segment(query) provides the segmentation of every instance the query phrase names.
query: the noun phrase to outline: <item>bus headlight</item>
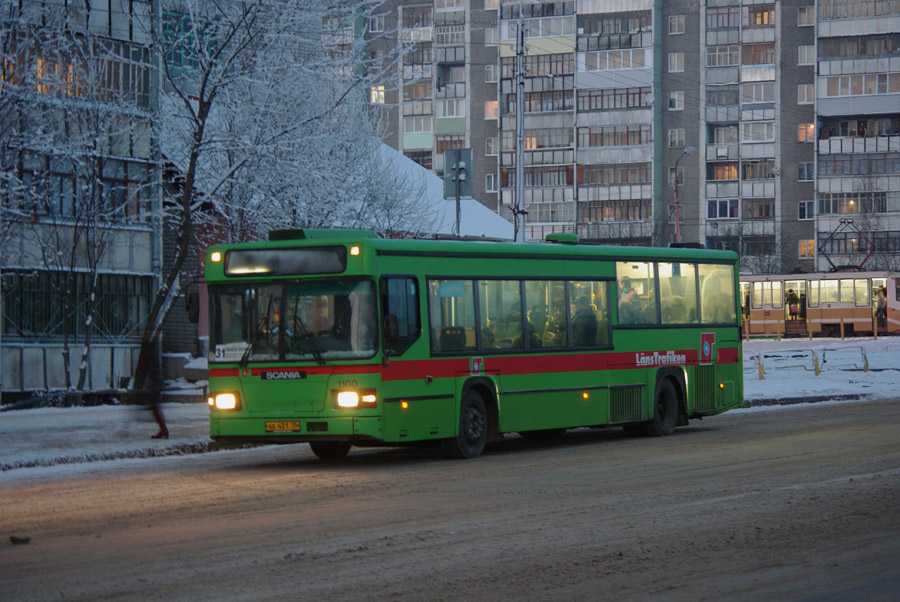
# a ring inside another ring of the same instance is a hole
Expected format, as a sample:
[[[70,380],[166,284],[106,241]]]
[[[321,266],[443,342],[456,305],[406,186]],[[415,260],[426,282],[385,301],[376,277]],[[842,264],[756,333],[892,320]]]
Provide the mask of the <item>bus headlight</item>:
[[[360,408],[371,408],[376,406],[377,402],[377,398],[375,390],[363,390],[359,391],[335,391],[335,401],[337,408],[341,409]]]
[[[210,398],[210,406],[211,406],[218,410],[234,410],[239,409],[239,399],[236,393],[219,393]]]
[[[353,391],[340,391],[337,395],[337,406],[343,408],[355,408],[359,406],[359,396],[357,392]]]

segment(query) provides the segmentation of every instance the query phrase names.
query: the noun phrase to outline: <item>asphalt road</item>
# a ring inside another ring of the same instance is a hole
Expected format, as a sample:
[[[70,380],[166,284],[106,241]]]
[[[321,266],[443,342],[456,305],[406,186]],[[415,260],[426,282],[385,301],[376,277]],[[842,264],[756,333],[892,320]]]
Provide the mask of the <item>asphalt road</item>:
[[[882,401],[734,412],[694,423],[663,439],[627,438],[618,430],[573,430],[560,442],[539,444],[515,438],[491,446],[480,459],[453,462],[430,450],[355,450],[341,463],[322,463],[304,446],[271,447],[168,458],[100,462],[75,471],[37,469],[0,483],[0,597],[4,600],[686,600],[897,600],[900,590],[900,402]],[[31,538],[28,544],[13,545],[6,534]]]

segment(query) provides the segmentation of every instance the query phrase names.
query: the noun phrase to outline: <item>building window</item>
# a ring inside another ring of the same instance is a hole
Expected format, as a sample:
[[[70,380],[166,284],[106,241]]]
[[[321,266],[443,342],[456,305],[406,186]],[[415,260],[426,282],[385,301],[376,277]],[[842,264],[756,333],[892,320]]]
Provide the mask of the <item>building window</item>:
[[[775,63],[776,51],[774,42],[767,44],[749,44],[743,45],[741,49],[742,53],[742,65],[766,65]]]
[[[830,97],[896,93],[900,92],[900,73],[865,74],[833,76],[825,78],[826,82],[825,96]]]
[[[754,160],[742,162],[742,180],[748,180],[773,179],[775,175],[775,167],[774,160]]]
[[[739,207],[737,199],[715,199],[707,202],[708,206],[707,219],[718,219],[739,218]]]
[[[815,99],[815,84],[800,84],[798,87],[798,104],[813,104]]]
[[[798,65],[813,65],[815,62],[815,45],[802,45],[798,47]]]
[[[668,53],[668,72],[672,73],[677,72],[684,72],[684,53],[678,52]]]
[[[485,156],[494,156],[498,155],[498,137],[495,136],[491,137],[487,137],[485,140]]]
[[[761,82],[757,83],[746,83],[742,84],[742,103],[751,104],[755,103],[774,102],[774,82]]]
[[[773,121],[762,121],[760,122],[743,122],[741,125],[741,142],[770,142],[775,140],[775,126]]]
[[[579,111],[626,109],[647,107],[651,106],[651,87],[641,88],[617,88],[607,89],[577,90],[577,107]]]
[[[807,239],[798,241],[798,258],[803,259],[815,259],[815,247],[813,239]]]
[[[739,179],[739,171],[737,163],[707,163],[707,180],[714,181],[734,181]]]
[[[815,6],[808,6],[804,7],[798,7],[798,26],[811,26],[815,25]]]
[[[485,46],[497,46],[499,42],[499,33],[498,28],[494,27],[488,27],[484,29]]]
[[[484,8],[487,9],[497,9],[499,0],[485,0],[484,4]]]
[[[649,199],[628,199],[624,200],[598,201],[579,202],[578,221],[583,222],[626,221],[637,221],[650,219],[652,215],[652,205]]]
[[[800,201],[798,207],[798,220],[810,220],[814,219],[815,215],[815,201]]]
[[[668,34],[670,35],[683,34],[685,31],[685,15],[672,15],[668,17]]]
[[[684,110],[684,91],[670,91],[669,94],[668,106],[668,110]]]
[[[368,18],[368,28],[369,32],[374,33],[379,33],[384,32],[385,28],[385,15],[375,15]]]
[[[770,27],[775,25],[775,12],[774,5],[770,4],[766,5],[761,5],[747,6],[743,7],[743,25],[746,27]]]
[[[732,7],[726,7],[708,8],[706,12],[706,21],[707,29],[736,29],[740,27],[740,7],[734,6]]]
[[[706,86],[706,104],[710,106],[735,106],[740,104],[740,97],[739,86],[736,84],[728,84],[724,85],[710,85]]]
[[[647,54],[643,48],[629,49],[592,52],[579,53],[576,60],[577,70],[582,71],[615,70],[647,67],[645,61]]]
[[[460,98],[456,99],[443,99],[435,101],[435,116],[438,118],[444,118],[465,117],[465,99]]]
[[[426,169],[431,170],[433,166],[432,152],[430,151],[410,151],[404,153],[408,158]]]
[[[744,199],[742,202],[742,217],[745,219],[770,219],[775,217],[774,204],[774,199]]]
[[[651,144],[652,140],[652,126],[648,124],[635,124],[633,125],[618,125],[583,127],[577,129],[577,136],[578,146],[582,148],[593,147],[630,146]],[[541,144],[540,147],[553,146],[557,147],[570,146],[570,141],[566,133],[570,129],[538,130],[528,130],[529,134],[533,132],[540,134],[545,131],[552,135],[554,144]]]
[[[485,188],[486,192],[490,192],[495,193],[498,191],[497,180],[497,173],[488,173],[485,177]]]
[[[740,64],[740,47],[737,45],[720,45],[716,46],[707,46],[707,67],[714,67],[735,66]]]
[[[723,125],[719,126],[708,126],[708,142],[715,144],[733,144],[738,142],[738,127],[735,125]]]
[[[446,150],[459,149],[463,148],[465,143],[464,135],[438,135],[436,138],[436,153],[441,154]]]
[[[493,100],[495,101],[486,101],[484,107],[485,105],[485,119],[498,119],[499,113],[499,101]]]
[[[814,162],[803,162],[798,165],[798,181],[814,181]]]
[[[676,176],[679,183],[684,183],[684,167],[685,166],[681,165],[676,168],[672,167],[668,168],[668,185],[674,187],[676,178]]]
[[[499,80],[499,65],[495,64],[489,64],[485,66],[485,83],[497,83]]]
[[[811,123],[802,123],[798,125],[798,142],[813,142],[815,134],[815,124]]]
[[[685,146],[685,130],[682,128],[675,129],[668,129],[668,148],[681,148]]]
[[[416,116],[412,117],[404,117],[404,133],[430,133],[432,130],[432,121],[430,116]]]
[[[370,102],[373,104],[385,104],[385,85],[378,85],[376,86],[372,86],[370,90]]]

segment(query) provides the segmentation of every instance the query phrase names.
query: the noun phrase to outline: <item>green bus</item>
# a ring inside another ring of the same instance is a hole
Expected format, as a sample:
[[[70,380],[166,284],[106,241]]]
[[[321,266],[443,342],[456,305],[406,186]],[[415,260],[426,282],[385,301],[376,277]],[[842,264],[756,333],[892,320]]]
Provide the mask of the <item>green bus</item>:
[[[210,438],[223,444],[308,442],[316,456],[329,460],[345,456],[352,446],[442,445],[450,457],[479,457],[487,443],[509,433],[544,439],[577,427],[623,427],[628,434],[666,435],[695,418],[716,414],[741,405],[743,384],[737,256],[734,252],[684,248],[613,247],[578,244],[575,235],[550,235],[552,244],[453,240],[384,240],[368,230],[297,230],[272,232],[267,241],[215,246],[207,251],[205,270],[210,309]]]

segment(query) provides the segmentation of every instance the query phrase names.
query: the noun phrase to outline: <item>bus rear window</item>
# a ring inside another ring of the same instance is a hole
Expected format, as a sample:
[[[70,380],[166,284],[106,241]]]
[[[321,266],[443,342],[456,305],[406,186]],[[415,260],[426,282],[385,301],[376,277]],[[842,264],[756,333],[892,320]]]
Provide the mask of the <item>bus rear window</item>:
[[[225,275],[230,276],[241,276],[262,274],[269,275],[305,275],[335,273],[341,273],[346,269],[347,253],[345,246],[329,246],[327,247],[267,249],[244,249],[227,251],[225,258]]]

